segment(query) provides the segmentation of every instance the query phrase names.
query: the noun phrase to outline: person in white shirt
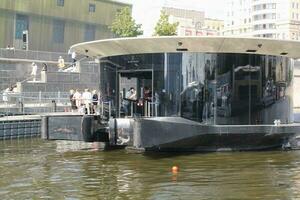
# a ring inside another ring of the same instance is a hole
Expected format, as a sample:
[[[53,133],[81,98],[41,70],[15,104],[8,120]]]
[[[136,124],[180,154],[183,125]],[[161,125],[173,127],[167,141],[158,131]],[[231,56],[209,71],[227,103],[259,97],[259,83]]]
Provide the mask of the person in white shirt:
[[[85,89],[85,91],[82,95],[82,99],[84,103],[86,110],[87,111],[86,114],[91,114],[91,110],[92,98],[92,93],[88,90],[90,89]]]
[[[33,81],[36,81],[37,70],[37,66],[33,61],[32,66],[32,70],[31,74],[33,77]]]
[[[76,52],[72,52],[71,57],[73,61],[74,65],[76,61]]]
[[[80,112],[81,108],[81,99],[82,95],[81,94],[77,89],[73,95],[73,99],[75,100],[75,104],[79,112]]]
[[[8,89],[10,88],[8,88],[4,90],[2,95],[2,99],[5,104],[9,103],[8,102],[8,94],[10,90]]]

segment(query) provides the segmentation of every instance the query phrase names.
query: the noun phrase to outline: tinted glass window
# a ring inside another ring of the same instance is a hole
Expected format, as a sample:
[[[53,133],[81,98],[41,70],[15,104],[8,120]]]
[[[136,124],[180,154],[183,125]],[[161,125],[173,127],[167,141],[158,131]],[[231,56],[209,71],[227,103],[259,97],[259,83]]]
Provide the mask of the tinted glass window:
[[[28,30],[29,28],[29,23],[28,16],[24,15],[17,14],[16,16],[16,20],[15,37],[17,39],[22,39],[23,32],[24,30]]]
[[[60,20],[53,20],[53,33],[52,38],[53,42],[58,43],[64,43],[64,31],[65,25],[64,21]]]
[[[89,12],[95,12],[96,6],[95,4],[89,4]]]
[[[57,6],[59,6],[63,7],[64,5],[64,0],[57,0]]]
[[[96,28],[95,25],[87,24],[86,26],[85,24],[85,29],[84,40],[87,41],[95,40],[95,32]]]
[[[168,117],[180,117],[206,124],[232,125],[237,124],[274,124],[274,120],[279,120],[283,123],[291,123],[293,119],[292,84],[293,73],[291,60],[286,57],[249,54],[238,54],[222,53],[216,54],[183,52],[185,53],[172,53],[150,54],[128,55],[111,57],[104,59],[110,68],[102,68],[107,70],[112,69],[127,71],[127,73],[140,72],[146,70],[153,71],[153,79],[152,84],[147,85],[152,87],[155,112],[151,110],[150,114]],[[103,93],[108,93],[108,89],[107,82],[101,86],[104,89]],[[115,78],[111,85],[117,83]],[[116,89],[116,95],[120,92]]]

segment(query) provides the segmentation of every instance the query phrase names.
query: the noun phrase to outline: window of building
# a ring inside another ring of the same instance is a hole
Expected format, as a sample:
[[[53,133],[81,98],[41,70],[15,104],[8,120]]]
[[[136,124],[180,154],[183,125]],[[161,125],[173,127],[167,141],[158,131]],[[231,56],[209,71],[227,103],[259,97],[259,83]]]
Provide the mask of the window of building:
[[[90,41],[95,40],[95,35],[96,29],[95,25],[87,24],[85,25],[85,29],[84,40],[86,41]]]
[[[95,4],[89,4],[89,12],[95,12],[96,6]]]
[[[15,25],[16,23],[15,30],[15,39],[22,39],[23,31],[28,30],[29,30],[29,20],[28,16],[19,14],[17,14],[16,17],[16,21]]]
[[[55,43],[64,43],[64,36],[65,22],[61,20],[53,20],[53,24],[52,41]]]
[[[295,6],[295,3],[293,1],[292,3],[292,8],[296,7]]]
[[[57,6],[59,6],[63,7],[64,5],[64,0],[57,0]]]

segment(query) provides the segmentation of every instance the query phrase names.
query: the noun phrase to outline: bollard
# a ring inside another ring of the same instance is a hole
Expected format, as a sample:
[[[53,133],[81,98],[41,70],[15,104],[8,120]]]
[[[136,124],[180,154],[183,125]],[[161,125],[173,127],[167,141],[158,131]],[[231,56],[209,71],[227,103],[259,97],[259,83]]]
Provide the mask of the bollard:
[[[131,117],[133,117],[133,111],[134,113],[133,107],[134,105],[132,101],[131,102]]]
[[[57,108],[57,106],[55,100],[52,100],[52,112],[56,112]]]
[[[81,126],[81,132],[82,138],[84,142],[94,142],[93,125],[94,116],[91,116],[85,115],[82,117]]]
[[[148,108],[147,115],[148,113],[147,117],[150,117],[151,115],[151,102],[148,102],[148,106],[147,106]]]
[[[48,116],[42,116],[41,121],[41,138],[46,140],[49,139],[48,124]]]
[[[42,99],[42,93],[43,92],[39,91],[39,103],[41,103]]]
[[[19,113],[24,113],[24,105],[22,101],[19,101]]]
[[[111,101],[109,101],[109,114],[108,119],[110,119],[111,115]]]

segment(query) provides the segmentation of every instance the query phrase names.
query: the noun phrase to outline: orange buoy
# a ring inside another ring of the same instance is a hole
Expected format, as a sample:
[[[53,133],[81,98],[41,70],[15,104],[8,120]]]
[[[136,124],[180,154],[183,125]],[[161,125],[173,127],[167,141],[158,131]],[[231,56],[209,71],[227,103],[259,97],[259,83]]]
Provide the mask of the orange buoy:
[[[179,167],[177,166],[173,166],[171,170],[172,170],[172,173],[178,173],[179,171]]]

